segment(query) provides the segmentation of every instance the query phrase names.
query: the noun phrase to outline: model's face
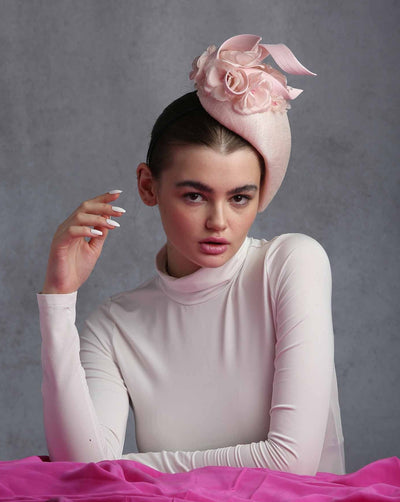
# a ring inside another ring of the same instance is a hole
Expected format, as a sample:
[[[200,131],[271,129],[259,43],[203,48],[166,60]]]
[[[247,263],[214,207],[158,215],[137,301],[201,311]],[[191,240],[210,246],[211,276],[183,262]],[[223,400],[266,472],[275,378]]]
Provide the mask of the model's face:
[[[257,214],[259,195],[261,171],[257,155],[251,148],[245,148],[229,154],[219,153],[207,147],[191,145],[173,147],[166,169],[162,172],[160,180],[155,183],[158,204],[163,226],[167,237],[168,270],[172,276],[181,277],[192,273],[202,267],[218,267],[224,264],[235,254],[242,244]],[[223,243],[212,243],[212,239],[221,239]]]

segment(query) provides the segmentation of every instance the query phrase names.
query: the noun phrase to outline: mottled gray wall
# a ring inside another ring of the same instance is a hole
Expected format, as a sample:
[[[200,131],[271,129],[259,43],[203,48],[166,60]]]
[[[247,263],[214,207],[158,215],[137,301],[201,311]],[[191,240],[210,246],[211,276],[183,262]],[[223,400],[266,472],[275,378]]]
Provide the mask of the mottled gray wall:
[[[290,77],[290,84],[305,89],[289,111],[293,134],[293,149],[289,170],[282,189],[266,212],[258,216],[251,235],[268,239],[285,232],[302,232],[319,239],[330,257],[333,274],[333,302],[337,369],[349,472],[379,458],[400,454],[399,355],[399,208],[398,48],[399,1],[371,0],[246,0],[126,0],[122,1],[0,0],[0,153],[2,217],[0,221],[1,301],[0,459],[9,459],[46,453],[42,422],[40,383],[40,340],[36,296],[43,283],[49,246],[56,227],[84,200],[116,187],[125,190],[118,203],[127,209],[120,228],[111,233],[92,276],[79,292],[78,328],[92,309],[109,295],[135,286],[152,274],[154,254],[165,241],[155,209],[141,205],[135,186],[136,163],[144,159],[151,124],[166,104],[193,87],[187,77],[193,59],[211,43],[217,44],[238,33],[260,34],[266,43],[285,42],[306,66],[318,73],[318,77]],[[133,432],[129,432],[126,450],[134,450]]]

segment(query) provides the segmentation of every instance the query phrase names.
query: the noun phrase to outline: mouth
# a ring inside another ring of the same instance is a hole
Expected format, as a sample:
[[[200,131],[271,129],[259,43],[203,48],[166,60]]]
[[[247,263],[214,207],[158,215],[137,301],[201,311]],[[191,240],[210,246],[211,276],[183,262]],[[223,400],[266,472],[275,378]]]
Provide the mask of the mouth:
[[[228,248],[229,242],[224,239],[210,238],[212,239],[206,239],[200,242],[200,248],[201,252],[207,255],[220,255],[226,252]]]
[[[224,239],[210,238],[211,239],[206,239],[199,242],[201,243],[213,245],[226,245],[230,243],[228,241]]]

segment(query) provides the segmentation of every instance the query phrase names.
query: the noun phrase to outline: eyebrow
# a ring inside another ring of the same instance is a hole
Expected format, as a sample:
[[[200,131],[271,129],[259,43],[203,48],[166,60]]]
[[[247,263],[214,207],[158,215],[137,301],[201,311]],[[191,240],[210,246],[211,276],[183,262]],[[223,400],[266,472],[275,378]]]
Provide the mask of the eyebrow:
[[[214,190],[210,187],[200,182],[190,180],[187,180],[176,183],[175,187],[191,187],[198,190],[208,193],[213,194]],[[246,192],[257,191],[258,187],[253,184],[248,184],[232,189],[227,192],[228,195],[234,195],[239,193]]]

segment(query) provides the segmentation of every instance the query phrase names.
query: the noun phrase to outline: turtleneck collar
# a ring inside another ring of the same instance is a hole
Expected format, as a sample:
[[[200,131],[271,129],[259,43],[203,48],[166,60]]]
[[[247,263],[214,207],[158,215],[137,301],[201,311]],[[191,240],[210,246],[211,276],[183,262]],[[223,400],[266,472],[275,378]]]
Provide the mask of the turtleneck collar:
[[[247,236],[238,251],[226,263],[219,267],[213,268],[203,267],[191,274],[180,278],[173,277],[167,274],[166,269],[167,253],[166,244],[161,248],[156,257],[156,268],[158,275],[158,283],[162,290],[172,299],[179,303],[189,305],[191,304],[202,303],[209,300],[221,292],[236,275],[240,269],[244,262],[251,239]]]

